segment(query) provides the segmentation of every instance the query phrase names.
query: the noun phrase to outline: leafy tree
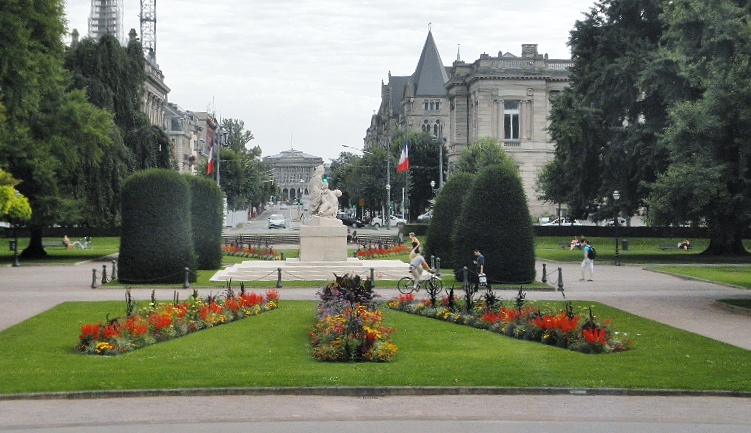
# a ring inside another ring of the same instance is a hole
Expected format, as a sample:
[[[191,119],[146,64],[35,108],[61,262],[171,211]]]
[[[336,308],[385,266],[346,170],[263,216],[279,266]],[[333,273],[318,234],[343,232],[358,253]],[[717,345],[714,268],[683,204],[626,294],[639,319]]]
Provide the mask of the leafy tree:
[[[249,153],[247,152],[254,152],[246,146],[254,139],[251,131],[245,130],[244,122],[240,120],[228,118],[222,120],[222,127],[227,133],[227,147],[236,152]],[[259,154],[255,156],[260,156],[260,152]]]
[[[455,167],[455,172],[476,173],[486,166],[497,164],[504,164],[511,161],[510,157],[499,144],[498,140],[489,137],[485,137],[471,143],[464,150],[457,161]]]
[[[482,168],[475,176],[463,201],[460,214],[454,226],[451,241],[453,247],[452,256],[452,264],[461,264],[469,260],[475,248],[479,249],[486,258],[485,272],[490,282],[509,283],[524,283],[533,281],[535,276],[535,260],[533,231],[527,201],[518,171],[514,163],[508,160],[505,164],[492,165]]]
[[[622,192],[618,205],[623,214],[632,215],[641,206],[649,191],[648,186],[666,166],[666,155],[655,145],[665,117],[666,103],[662,87],[647,85],[644,73],[649,67],[653,54],[658,48],[663,26],[660,16],[663,2],[659,0],[602,0],[597,2],[583,20],[576,23],[570,39],[574,64],[570,72],[570,86],[552,102],[550,134],[556,143],[555,160],[539,180],[543,197],[568,204],[571,215],[584,218],[600,209],[610,215],[615,211],[612,201],[607,200],[614,189]]]
[[[658,223],[679,223],[706,224],[711,239],[707,254],[748,254],[741,242],[751,222],[751,132],[751,45],[751,1],[725,1],[685,0],[667,5],[664,16],[666,27],[661,50],[657,57],[653,82],[655,87],[666,81],[680,82],[684,87],[671,89],[676,100],[670,107],[664,133],[659,144],[670,154],[670,166],[656,181],[649,203],[652,219]]]
[[[404,174],[395,174],[396,164],[392,164],[393,173],[392,178],[392,194],[400,193],[402,186],[406,188],[409,204],[410,220],[415,220],[420,213],[426,208],[434,196],[430,182],[434,181],[439,186],[439,164],[440,146],[444,146],[443,142],[429,133],[408,131],[397,133],[391,143],[390,149],[393,161],[398,162],[405,140],[408,141],[408,148],[410,164],[410,169]],[[443,148],[443,168],[448,167],[448,152]]]
[[[461,210],[463,202],[474,179],[474,173],[461,172],[455,174],[450,177],[436,198],[425,246],[425,253],[428,257],[432,255],[441,258],[441,267],[456,268],[464,264],[462,260],[457,261],[452,258],[453,246],[452,235],[455,225],[458,220],[457,215]]]
[[[61,41],[64,30],[62,18],[62,2],[57,0],[3,2],[0,6],[0,27],[4,35],[0,40],[0,106],[4,107],[4,122],[0,122],[0,164],[15,178],[22,181],[18,186],[19,192],[28,198],[33,212],[29,224],[31,236],[29,245],[22,253],[22,257],[46,257],[41,241],[44,227],[52,224],[73,223],[86,220],[82,216],[99,186],[86,168],[99,166],[106,159],[105,150],[110,146],[113,135],[111,116],[88,103],[83,92],[66,90],[69,77],[63,66],[64,48]]]
[[[16,191],[15,186],[19,183],[10,174],[0,169],[0,221],[18,223],[28,221],[31,217],[32,211],[28,199]]]

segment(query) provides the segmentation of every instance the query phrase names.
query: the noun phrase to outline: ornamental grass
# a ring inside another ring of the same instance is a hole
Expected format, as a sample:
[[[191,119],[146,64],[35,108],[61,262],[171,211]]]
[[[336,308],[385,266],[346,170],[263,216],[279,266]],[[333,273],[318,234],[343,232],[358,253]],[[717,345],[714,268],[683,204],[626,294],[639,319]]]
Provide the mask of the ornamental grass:
[[[371,280],[362,281],[360,277],[346,275],[342,277],[337,276],[334,282],[326,286],[318,295],[320,299],[316,309],[318,320],[312,327],[309,332],[312,355],[317,361],[338,362],[385,362],[391,360],[399,349],[391,342],[390,335],[395,331],[391,328],[383,326],[383,313],[376,308],[375,297]]]
[[[590,308],[586,311],[574,312],[571,302],[567,303],[564,310],[556,309],[549,306],[540,307],[528,305],[524,302],[524,293],[520,290],[519,295],[511,306],[504,306],[500,301],[488,303],[487,299],[498,299],[491,294],[476,302],[469,308],[460,301],[444,296],[437,306],[428,299],[416,301],[413,293],[401,295],[389,301],[388,306],[395,310],[487,330],[517,339],[531,341],[584,353],[610,353],[621,352],[631,349],[634,343],[626,334],[621,334],[610,329],[610,320],[599,321]]]
[[[279,294],[278,290],[268,290],[264,296],[245,291],[243,286],[238,295],[228,286],[226,292],[221,296],[210,296],[205,299],[199,298],[195,290],[188,300],[180,302],[176,293],[172,303],[156,303],[153,290],[151,303],[138,309],[130,294],[130,289],[126,289],[126,316],[100,322],[83,324],[76,350],[87,354],[106,355],[118,355],[160,342],[178,338],[188,334],[263,313],[278,308]]]

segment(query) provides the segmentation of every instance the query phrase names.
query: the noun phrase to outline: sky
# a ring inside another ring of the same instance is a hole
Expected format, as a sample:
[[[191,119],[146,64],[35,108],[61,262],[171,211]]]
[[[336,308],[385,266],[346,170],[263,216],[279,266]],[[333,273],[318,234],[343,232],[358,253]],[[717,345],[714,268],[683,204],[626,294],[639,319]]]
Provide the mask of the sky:
[[[430,28],[445,67],[450,66],[460,53],[461,60],[472,63],[484,52],[495,57],[500,52],[521,55],[521,44],[538,44],[538,52],[556,59],[570,59],[569,34],[577,20],[581,20],[595,0],[431,0],[311,0],[157,0],[156,5],[156,58],[170,91],[168,100],[186,110],[213,112],[217,117],[241,120],[254,136],[249,146],[260,146],[265,157],[292,148],[329,160],[338,157],[346,145],[361,149],[371,117],[380,105],[381,82],[388,82],[388,75],[407,76],[413,74]],[[77,28],[82,37],[87,34],[91,0],[66,0],[65,13],[69,31]],[[124,35],[134,28],[140,35],[140,0],[123,0]]]

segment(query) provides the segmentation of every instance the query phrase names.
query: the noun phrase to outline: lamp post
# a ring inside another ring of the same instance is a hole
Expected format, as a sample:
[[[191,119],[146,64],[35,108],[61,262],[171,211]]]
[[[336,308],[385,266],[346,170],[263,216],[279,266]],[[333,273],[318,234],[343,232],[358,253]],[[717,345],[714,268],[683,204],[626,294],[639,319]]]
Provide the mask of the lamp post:
[[[216,148],[217,168],[217,173],[216,177],[217,181],[217,186],[220,186],[220,160],[221,162],[220,151],[221,147],[226,144],[226,140],[227,132],[223,127],[220,127],[218,131],[218,135],[217,139],[215,143]]]
[[[14,257],[12,266],[14,267],[18,267],[20,266],[18,254],[18,226],[14,224],[13,226],[14,240],[12,245],[14,254]]]
[[[618,229],[619,223],[619,216],[618,203],[620,196],[619,191],[615,190],[612,195],[615,204],[616,210],[615,219],[614,217],[615,233],[615,266],[620,266],[619,247]]]
[[[384,214],[384,223],[387,229],[390,229],[390,204],[391,206],[390,193],[391,188],[390,181],[390,155],[387,148],[386,160],[387,164],[386,175],[386,208]],[[363,149],[356,148],[343,144],[342,143],[342,147],[350,149],[359,151],[367,154],[374,155],[373,153]]]

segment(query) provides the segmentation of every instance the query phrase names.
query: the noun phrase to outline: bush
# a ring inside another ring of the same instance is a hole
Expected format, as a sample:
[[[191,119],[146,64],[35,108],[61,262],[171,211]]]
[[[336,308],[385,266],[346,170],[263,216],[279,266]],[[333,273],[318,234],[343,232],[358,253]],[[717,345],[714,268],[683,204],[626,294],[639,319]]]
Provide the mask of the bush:
[[[474,174],[464,173],[457,173],[448,180],[437,197],[433,210],[433,214],[425,244],[425,256],[428,257],[432,255],[441,258],[441,266],[445,268],[456,268],[460,264],[452,261],[452,243],[451,236],[465,197],[474,178]]]
[[[452,260],[454,264],[469,261],[475,248],[479,248],[486,260],[485,271],[489,282],[504,283],[528,283],[534,280],[535,272],[535,260],[533,231],[526,198],[518,172],[512,161],[508,163],[488,166],[484,168],[477,174],[468,191],[452,234]]]
[[[188,182],[176,172],[164,169],[152,169],[133,174],[124,182],[122,196],[122,227],[119,260],[119,281],[126,284],[147,283],[179,283],[184,281],[185,267],[195,270],[195,261],[191,228],[191,196]],[[191,281],[195,281],[195,273],[191,271]]]
[[[193,248],[197,256],[197,269],[204,270],[216,270],[221,266],[222,254],[223,203],[221,190],[213,180],[204,177],[185,175],[191,190],[191,212]]]

